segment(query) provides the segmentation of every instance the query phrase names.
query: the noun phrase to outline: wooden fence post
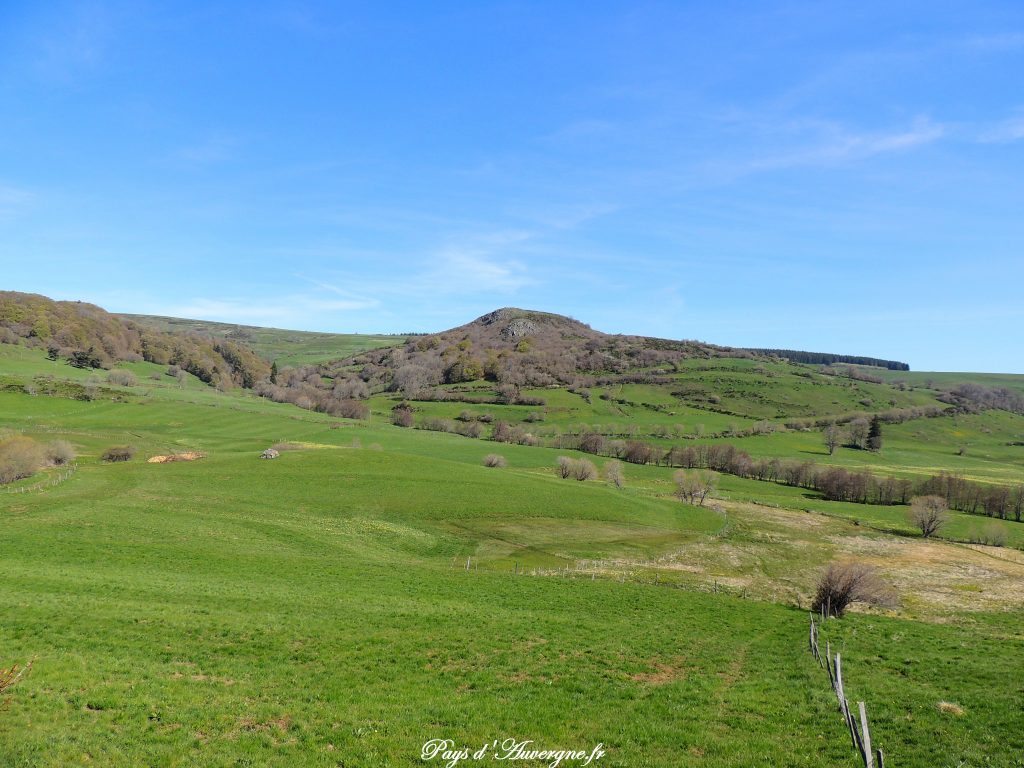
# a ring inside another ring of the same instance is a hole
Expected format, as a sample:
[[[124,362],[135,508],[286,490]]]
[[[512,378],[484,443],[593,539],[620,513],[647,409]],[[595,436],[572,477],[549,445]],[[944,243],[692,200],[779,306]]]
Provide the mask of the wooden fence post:
[[[873,768],[873,757],[868,722],[866,714],[866,706],[864,701],[858,702],[862,734],[862,743],[865,766],[865,768]]]

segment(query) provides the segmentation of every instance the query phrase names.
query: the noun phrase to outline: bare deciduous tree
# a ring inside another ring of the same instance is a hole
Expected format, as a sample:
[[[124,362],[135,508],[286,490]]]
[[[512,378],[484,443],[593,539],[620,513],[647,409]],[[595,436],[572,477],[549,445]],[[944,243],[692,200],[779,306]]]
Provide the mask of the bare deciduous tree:
[[[827,449],[828,449],[829,455],[833,455],[840,442],[840,433],[838,427],[833,423],[827,426],[824,432],[824,442]]]
[[[573,476],[577,481],[586,481],[595,480],[599,477],[597,467],[590,461],[586,459],[580,459],[575,461]]]
[[[921,532],[924,538],[930,537],[939,531],[949,520],[948,504],[945,499],[939,496],[930,495],[914,497],[911,501],[911,507],[909,513],[910,520]]]
[[[812,610],[819,612],[825,611],[827,616],[842,617],[850,605],[858,602],[881,606],[891,606],[895,604],[895,594],[891,586],[882,579],[874,567],[863,563],[848,562],[829,564],[820,578],[812,605]]]
[[[574,460],[568,457],[563,456],[559,456],[556,460],[558,474],[563,479],[567,479],[573,475],[573,466]]]
[[[603,467],[606,480],[617,488],[623,488],[625,480],[621,463],[615,460],[612,460],[605,463]]]
[[[867,447],[867,441],[870,430],[870,422],[865,418],[859,418],[852,420],[849,424],[849,441],[851,446],[863,449]]]

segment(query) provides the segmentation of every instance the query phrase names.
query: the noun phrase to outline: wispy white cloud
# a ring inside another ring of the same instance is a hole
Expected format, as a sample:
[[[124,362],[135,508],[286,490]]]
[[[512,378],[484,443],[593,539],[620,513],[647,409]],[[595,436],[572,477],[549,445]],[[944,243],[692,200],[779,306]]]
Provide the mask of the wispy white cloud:
[[[533,239],[534,234],[524,231],[505,231],[451,243],[441,249],[432,268],[420,278],[434,285],[435,289],[448,293],[467,294],[485,292],[511,293],[533,282],[524,263],[509,252]]]
[[[919,118],[910,127],[884,132],[858,132],[837,126],[828,131],[831,135],[814,141],[806,146],[753,160],[749,165],[750,170],[769,170],[800,166],[840,163],[866,159],[880,154],[906,151],[933,143],[947,134],[947,127],[925,118]]]
[[[1015,116],[999,122],[981,130],[977,139],[983,143],[1010,143],[1024,139],[1024,112]]]

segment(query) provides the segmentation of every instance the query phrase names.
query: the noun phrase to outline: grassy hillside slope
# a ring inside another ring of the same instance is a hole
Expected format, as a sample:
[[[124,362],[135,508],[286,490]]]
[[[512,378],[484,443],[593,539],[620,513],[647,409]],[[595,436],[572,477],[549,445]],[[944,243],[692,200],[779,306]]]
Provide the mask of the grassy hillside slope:
[[[627,466],[627,487],[558,480],[550,468],[562,450],[487,442],[456,435],[393,427],[381,416],[355,422],[168,378],[138,362],[139,386],[105,387],[89,402],[57,386],[68,372],[71,388],[87,373],[53,367],[39,351],[0,345],[0,428],[44,440],[60,435],[81,454],[71,477],[51,487],[32,477],[0,492],[0,665],[35,658],[35,666],[0,709],[0,764],[13,766],[102,765],[415,765],[425,740],[446,737],[473,747],[512,736],[548,747],[609,750],[601,764],[629,766],[857,765],[823,673],[806,652],[806,605],[818,567],[837,556],[872,558],[896,584],[903,602],[897,610],[863,612],[826,624],[826,634],[843,653],[850,698],[868,701],[874,739],[894,766],[1015,765],[1024,747],[1023,680],[1017,673],[1024,643],[1019,620],[1024,566],[1016,550],[919,541],[885,508],[822,501],[777,484],[725,478],[713,508],[684,506],[672,496],[670,467]],[[132,443],[140,452],[133,462],[104,465],[97,456],[114,443]],[[145,457],[190,450],[209,454],[200,461],[148,465]],[[258,451],[282,440],[294,445],[275,461],[258,460]],[[505,469],[483,468],[481,458],[494,450],[507,457]],[[54,396],[25,393],[52,374]]]

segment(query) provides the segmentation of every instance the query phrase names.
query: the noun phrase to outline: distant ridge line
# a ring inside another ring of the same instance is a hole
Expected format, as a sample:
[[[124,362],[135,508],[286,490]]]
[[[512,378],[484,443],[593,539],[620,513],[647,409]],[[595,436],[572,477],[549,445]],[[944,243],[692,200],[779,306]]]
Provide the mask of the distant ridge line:
[[[849,355],[781,349],[755,348],[747,348],[746,351],[788,359],[793,362],[828,365],[839,363],[880,367],[896,371],[909,371],[910,367],[907,363],[864,356]]]

